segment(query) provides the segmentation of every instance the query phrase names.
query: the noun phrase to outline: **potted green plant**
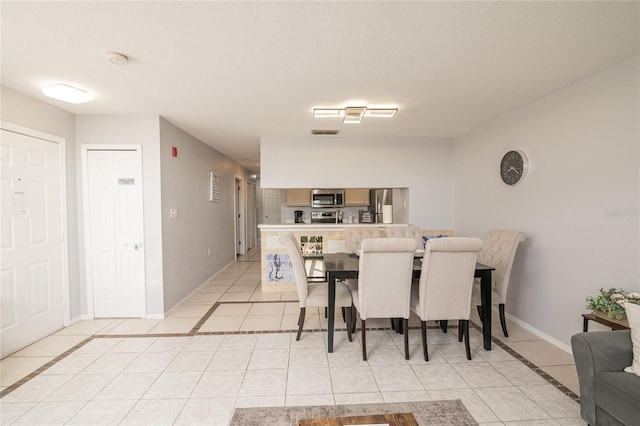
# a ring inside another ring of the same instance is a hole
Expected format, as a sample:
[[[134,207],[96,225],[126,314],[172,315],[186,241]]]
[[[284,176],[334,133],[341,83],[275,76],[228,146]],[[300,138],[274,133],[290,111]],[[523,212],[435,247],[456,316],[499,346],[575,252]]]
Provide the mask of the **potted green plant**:
[[[636,304],[640,304],[640,293],[636,292],[626,292],[622,289],[613,287],[608,289],[601,288],[598,295],[586,298],[587,303],[586,307],[592,311],[598,316],[608,318],[609,320],[627,325],[626,314],[624,304],[628,302]]]

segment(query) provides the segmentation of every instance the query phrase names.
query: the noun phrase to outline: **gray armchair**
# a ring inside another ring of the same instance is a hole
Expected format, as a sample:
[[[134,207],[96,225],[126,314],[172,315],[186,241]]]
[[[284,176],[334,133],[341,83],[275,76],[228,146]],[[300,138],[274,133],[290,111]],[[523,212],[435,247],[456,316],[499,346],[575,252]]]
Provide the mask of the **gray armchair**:
[[[610,331],[582,333],[572,336],[571,343],[579,380],[581,413],[582,418],[592,426],[609,425],[618,425],[635,426],[640,425],[640,376],[632,373],[623,372],[624,368],[631,365],[633,356],[630,330],[621,331]]]

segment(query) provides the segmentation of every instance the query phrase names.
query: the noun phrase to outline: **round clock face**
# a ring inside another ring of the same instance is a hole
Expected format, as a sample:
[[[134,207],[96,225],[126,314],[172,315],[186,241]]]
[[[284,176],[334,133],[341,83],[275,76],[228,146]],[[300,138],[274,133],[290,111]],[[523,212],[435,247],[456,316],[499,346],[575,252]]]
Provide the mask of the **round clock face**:
[[[514,150],[506,153],[503,157],[500,164],[500,174],[503,182],[509,185],[513,185],[519,182],[523,178],[526,173],[528,168],[528,164],[526,156],[522,151]]]

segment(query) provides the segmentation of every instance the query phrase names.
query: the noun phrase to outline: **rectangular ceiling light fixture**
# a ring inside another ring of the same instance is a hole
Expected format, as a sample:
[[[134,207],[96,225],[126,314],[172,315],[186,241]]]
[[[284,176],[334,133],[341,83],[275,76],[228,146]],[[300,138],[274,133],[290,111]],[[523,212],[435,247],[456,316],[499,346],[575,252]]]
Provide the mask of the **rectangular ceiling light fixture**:
[[[353,123],[357,124],[361,123],[364,117],[376,117],[389,118],[394,117],[398,110],[397,108],[379,107],[374,107],[370,108],[365,106],[353,106],[344,108],[334,107],[313,107],[313,114],[314,118],[344,118],[344,123]]]
[[[368,108],[365,112],[365,117],[381,117],[390,118],[394,116],[397,111],[397,108]]]
[[[366,107],[347,107],[345,110],[344,123],[348,123],[359,124],[363,120],[364,114],[367,109]]]
[[[93,95],[83,90],[61,83],[43,87],[42,92],[47,96],[67,103],[78,104],[88,102],[93,100]]]
[[[338,118],[344,116],[344,109],[336,108],[313,108],[314,118]]]

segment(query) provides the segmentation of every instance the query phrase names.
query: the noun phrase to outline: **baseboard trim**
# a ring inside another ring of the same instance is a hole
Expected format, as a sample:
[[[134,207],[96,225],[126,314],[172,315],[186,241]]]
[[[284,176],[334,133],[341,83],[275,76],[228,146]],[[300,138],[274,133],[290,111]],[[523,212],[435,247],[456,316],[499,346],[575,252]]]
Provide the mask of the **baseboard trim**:
[[[235,263],[235,260],[225,266],[219,271],[208,278],[180,300],[169,309],[164,314],[161,318],[163,318],[167,316],[175,310],[184,303],[198,291],[207,284],[214,279],[228,268]],[[154,319],[158,318],[157,316],[147,315],[147,318]]]
[[[570,346],[555,338],[545,333],[529,324],[510,314],[505,313],[506,318],[515,323],[519,326],[541,338],[551,344],[568,353],[572,355],[572,351]]]

